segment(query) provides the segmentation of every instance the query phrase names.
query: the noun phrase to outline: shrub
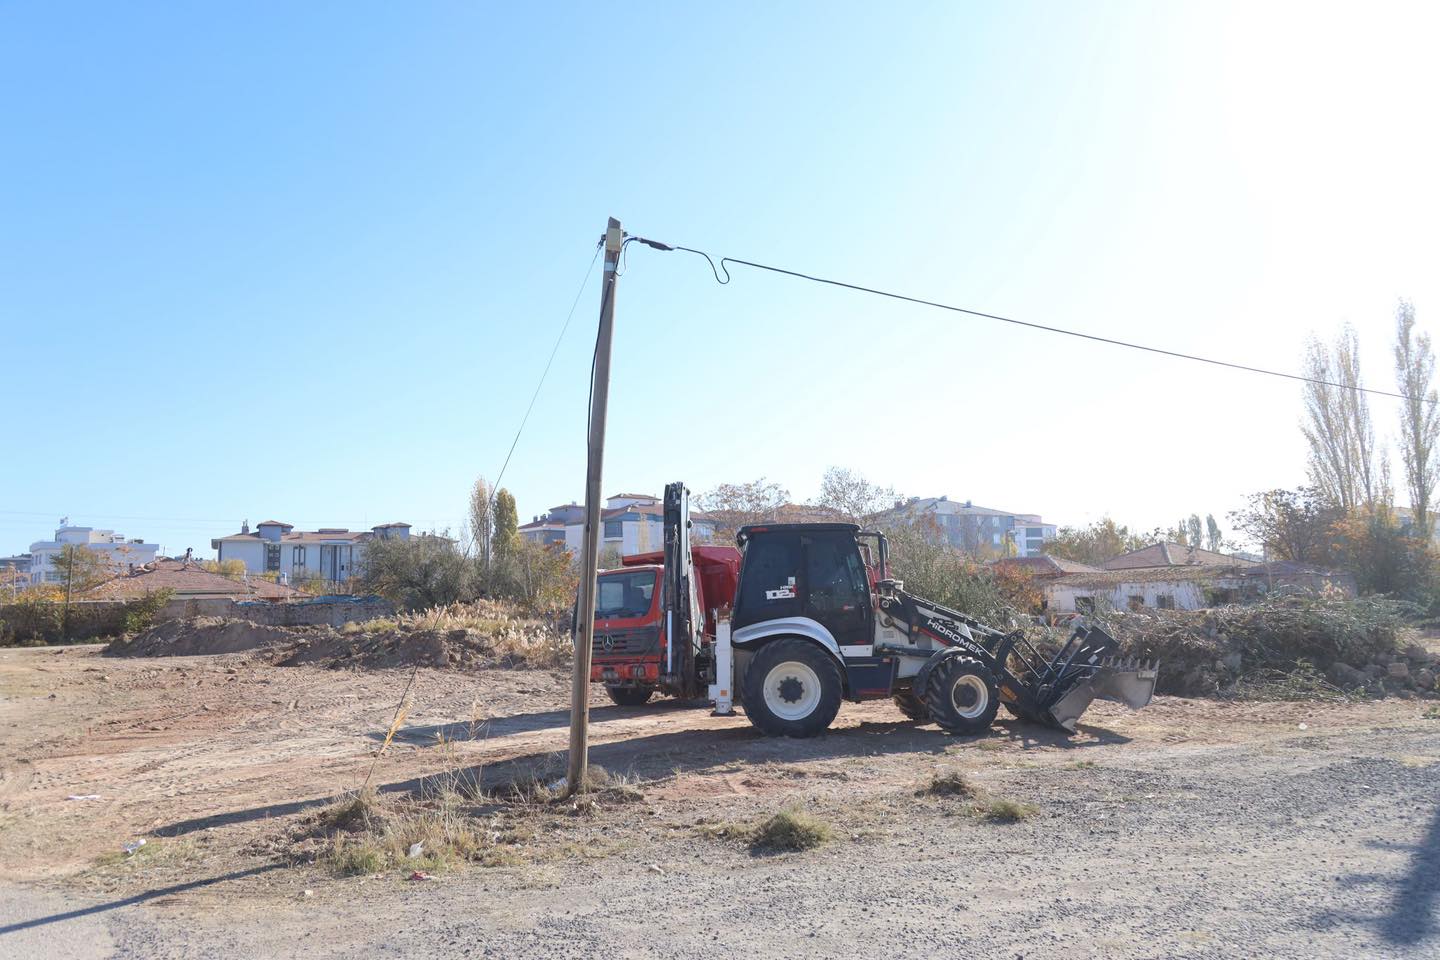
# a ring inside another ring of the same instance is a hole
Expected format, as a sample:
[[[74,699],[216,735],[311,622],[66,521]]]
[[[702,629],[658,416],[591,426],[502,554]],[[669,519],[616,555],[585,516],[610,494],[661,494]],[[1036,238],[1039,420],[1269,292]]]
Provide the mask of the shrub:
[[[833,839],[833,830],[828,824],[797,808],[788,808],[777,813],[756,827],[751,837],[751,847],[758,851],[800,851],[817,847]]]

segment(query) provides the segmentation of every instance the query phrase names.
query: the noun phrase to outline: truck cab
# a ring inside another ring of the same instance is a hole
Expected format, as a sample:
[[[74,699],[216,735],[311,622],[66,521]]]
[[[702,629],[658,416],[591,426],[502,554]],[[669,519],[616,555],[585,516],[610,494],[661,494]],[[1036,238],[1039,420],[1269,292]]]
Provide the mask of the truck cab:
[[[740,563],[739,550],[729,546],[691,546],[688,570],[675,570],[677,594],[680,582],[693,586],[695,616],[691,628],[684,626],[691,618],[666,617],[664,551],[625,557],[620,567],[601,572],[597,580],[594,638],[590,681],[604,684],[611,699],[619,705],[636,706],[647,703],[656,692],[689,699],[703,693],[710,666],[717,611],[729,608],[734,599]],[[672,632],[677,641],[672,649]]]

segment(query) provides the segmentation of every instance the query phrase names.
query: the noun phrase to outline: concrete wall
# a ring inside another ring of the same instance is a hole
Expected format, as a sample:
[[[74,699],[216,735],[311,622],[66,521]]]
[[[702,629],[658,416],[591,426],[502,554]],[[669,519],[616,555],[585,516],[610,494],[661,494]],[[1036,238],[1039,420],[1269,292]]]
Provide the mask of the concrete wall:
[[[1130,609],[1130,597],[1140,597],[1143,608],[1158,609],[1160,596],[1172,597],[1174,609],[1191,610],[1207,606],[1203,585],[1195,581],[1176,580],[1135,583],[1124,583],[1112,586],[1083,587],[1078,585],[1053,583],[1044,587],[1048,613],[1077,613],[1076,598],[1094,598],[1099,608],[1123,611]]]
[[[337,627],[349,622],[359,622],[394,615],[394,606],[378,596],[343,601],[318,600],[273,602],[257,601],[235,601],[219,598],[173,600],[156,616],[156,621],[203,616],[221,617],[247,620],[255,623],[278,626],[326,625]]]

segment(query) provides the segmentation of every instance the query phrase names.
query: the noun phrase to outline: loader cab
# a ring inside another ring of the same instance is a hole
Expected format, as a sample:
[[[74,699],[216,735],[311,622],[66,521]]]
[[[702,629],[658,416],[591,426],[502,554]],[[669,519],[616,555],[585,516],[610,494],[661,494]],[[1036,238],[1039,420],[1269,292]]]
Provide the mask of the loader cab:
[[[744,527],[736,537],[744,552],[732,621],[738,636],[745,627],[781,619],[801,618],[816,621],[830,633],[839,647],[870,645],[874,633],[870,578],[857,539],[859,529],[855,524],[775,524]]]

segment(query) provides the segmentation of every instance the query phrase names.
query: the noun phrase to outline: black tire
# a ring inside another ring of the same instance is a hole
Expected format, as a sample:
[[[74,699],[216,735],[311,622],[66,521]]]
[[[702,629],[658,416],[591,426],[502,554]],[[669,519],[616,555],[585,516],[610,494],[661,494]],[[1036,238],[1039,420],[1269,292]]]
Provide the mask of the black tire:
[[[654,691],[647,687],[626,687],[606,685],[606,693],[614,703],[621,706],[634,707],[645,705],[651,698]]]
[[[928,722],[932,719],[929,710],[912,689],[896,690],[892,696],[892,700],[901,712],[909,719],[920,722]]]
[[[755,654],[746,671],[742,688],[742,699],[747,719],[765,735],[804,738],[816,736],[828,728],[838,712],[843,692],[843,685],[839,666],[829,653],[812,641],[796,638],[787,638],[769,642]],[[787,703],[791,706],[791,714],[787,716],[775,711]]]
[[[938,663],[929,673],[923,699],[934,721],[947,732],[959,735],[968,735],[982,733],[991,726],[1000,705],[998,689],[992,673],[978,660],[962,656],[952,656]]]

